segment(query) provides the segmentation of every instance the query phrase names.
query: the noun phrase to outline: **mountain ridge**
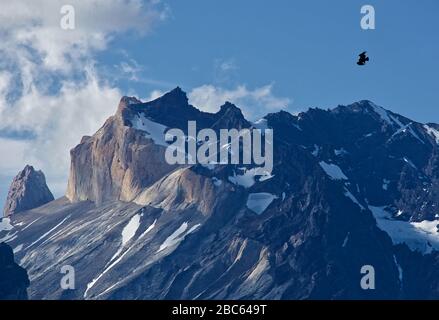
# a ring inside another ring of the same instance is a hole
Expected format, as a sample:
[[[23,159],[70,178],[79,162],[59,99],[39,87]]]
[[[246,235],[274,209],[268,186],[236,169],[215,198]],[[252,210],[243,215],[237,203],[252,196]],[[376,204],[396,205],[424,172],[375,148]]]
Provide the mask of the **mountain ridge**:
[[[31,276],[30,298],[61,298],[64,292],[55,285],[59,282],[59,268],[66,263],[76,267],[77,287],[70,297],[80,299],[385,299],[439,297],[437,274],[439,243],[437,207],[439,203],[439,149],[433,125],[421,124],[377,106],[368,100],[330,110],[314,109],[294,115],[284,111],[268,114],[261,121],[249,122],[235,105],[226,103],[217,113],[205,113],[190,105],[183,91],[177,88],[162,97],[145,103],[135,98],[123,97],[116,112],[92,137],[86,137],[71,151],[72,161],[67,196],[14,217],[12,230],[0,230],[0,235],[16,248],[21,247],[17,254]],[[254,165],[167,165],[164,160],[166,129],[174,128],[186,129],[188,120],[196,120],[198,128],[272,128],[274,132],[274,165],[272,171],[261,174]],[[373,265],[377,275],[376,290],[362,290],[360,268],[365,265]],[[425,271],[421,278],[415,274],[421,267]]]

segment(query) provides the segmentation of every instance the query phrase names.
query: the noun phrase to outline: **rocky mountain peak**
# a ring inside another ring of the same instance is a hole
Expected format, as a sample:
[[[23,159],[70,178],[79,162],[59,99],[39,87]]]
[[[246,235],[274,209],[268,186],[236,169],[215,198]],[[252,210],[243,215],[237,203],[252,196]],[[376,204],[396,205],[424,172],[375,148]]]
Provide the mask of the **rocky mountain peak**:
[[[284,110],[280,110],[280,111],[273,113],[269,113],[265,118],[265,119],[274,121],[289,122],[297,122],[297,118],[299,117],[293,115],[290,113]]]
[[[135,97],[123,96],[120,101],[118,107],[118,112],[120,112],[127,108],[128,106],[136,104],[141,104],[142,102],[138,99]]]
[[[235,105],[227,101],[220,108],[216,115],[217,120],[212,127],[217,129],[226,128],[236,128],[238,129],[251,127],[249,123],[245,118],[241,110]]]
[[[33,280],[30,292],[33,298],[58,299],[65,294],[59,286],[59,271],[68,255],[70,264],[85,271],[78,281],[78,288],[70,298],[88,299],[359,299],[438,298],[439,216],[439,124],[423,125],[365,100],[332,109],[314,108],[296,115],[282,111],[270,114],[251,126],[274,129],[273,168],[270,172],[261,174],[257,167],[241,168],[235,164],[187,165],[171,165],[164,161],[167,144],[162,139],[169,128],[187,129],[189,121],[197,121],[197,129],[241,128],[249,125],[238,108],[231,103],[225,103],[216,114],[201,111],[188,104],[186,94],[178,88],[151,102],[128,104],[121,114],[111,118],[91,137],[86,137],[71,151],[72,163],[67,199],[60,199],[47,206],[3,221],[0,238],[6,237]],[[381,275],[377,290],[363,290],[358,284],[361,268],[365,265],[377,266]],[[75,252],[67,255],[47,255],[47,252]]]
[[[372,101],[368,100],[360,100],[350,106],[352,106],[356,105],[356,106],[364,108],[367,108],[375,106],[375,105]]]
[[[244,118],[240,109],[235,105],[228,101],[226,101],[220,108],[219,114],[237,115],[243,118]]]
[[[180,87],[176,87],[176,88],[166,93],[155,101],[159,100],[164,104],[169,105],[177,107],[183,107],[188,105],[188,98],[186,94]]]
[[[7,200],[4,209],[4,216],[6,217],[19,212],[35,208],[54,200],[54,198],[46,183],[46,180],[43,172],[35,170],[33,166],[26,165],[24,169],[17,174],[17,175],[13,180],[9,190]]]
[[[346,113],[365,114],[367,113],[380,111],[384,113],[386,110],[376,105],[371,101],[367,100],[361,100],[348,105],[340,105],[332,110],[332,113]]]

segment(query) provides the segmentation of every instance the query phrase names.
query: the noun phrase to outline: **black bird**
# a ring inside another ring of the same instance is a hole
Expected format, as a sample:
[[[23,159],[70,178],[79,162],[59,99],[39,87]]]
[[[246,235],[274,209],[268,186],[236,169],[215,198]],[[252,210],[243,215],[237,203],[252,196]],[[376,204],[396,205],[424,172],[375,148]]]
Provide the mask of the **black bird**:
[[[366,56],[367,52],[366,51],[359,54],[359,59],[357,63],[357,65],[358,65],[362,66],[366,64],[367,61],[369,61],[369,57]]]

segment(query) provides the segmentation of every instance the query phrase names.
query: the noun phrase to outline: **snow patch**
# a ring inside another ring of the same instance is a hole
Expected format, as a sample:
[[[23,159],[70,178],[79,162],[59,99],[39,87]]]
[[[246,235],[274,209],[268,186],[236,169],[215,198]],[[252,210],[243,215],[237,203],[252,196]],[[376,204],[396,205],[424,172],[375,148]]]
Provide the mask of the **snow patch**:
[[[267,119],[263,118],[256,121],[257,122],[252,123],[252,126],[256,129],[264,130],[268,129],[268,123]]]
[[[344,188],[345,192],[344,194],[349,198],[362,209],[365,210],[364,206],[362,205],[361,204],[355,197],[348,189]]]
[[[122,246],[125,246],[134,236],[140,225],[140,216],[141,215],[137,214],[132,217],[128,223],[123,229],[121,235],[122,233]]]
[[[333,164],[329,164],[323,161],[319,162],[320,165],[327,175],[333,180],[348,180],[348,179],[341,169],[337,165]]]
[[[273,200],[278,198],[278,197],[272,194],[268,193],[250,193],[248,197],[246,205],[248,209],[252,210],[254,212],[259,215],[263,213],[272,202]]]
[[[139,238],[139,240],[143,238],[155,227],[157,220],[156,218],[153,223],[145,230]]]
[[[18,253],[23,249],[23,245],[22,244],[18,245],[18,246],[14,248],[13,252],[14,254]]]
[[[217,187],[218,187],[222,185],[222,181],[215,177],[212,178],[213,184]]]
[[[0,239],[0,243],[3,242],[8,242],[13,240],[17,238],[17,236],[18,232],[15,232],[11,234],[10,232],[8,233],[7,233],[5,237],[1,238]]]
[[[383,121],[389,124],[392,124],[391,120],[386,110],[383,108],[374,104],[375,103],[370,103],[371,107],[373,108],[374,112],[378,114]]]
[[[439,251],[439,235],[437,225],[439,224],[439,220],[416,222],[410,222],[397,220],[393,220],[390,213],[386,211],[386,207],[379,207],[369,206],[369,208],[372,212],[377,222],[377,226],[382,230],[388,233],[394,244],[406,243],[409,248],[414,251],[418,251],[424,254],[431,253],[432,249]]]
[[[341,156],[349,153],[343,148],[339,149],[335,149],[334,151],[334,154],[337,156]]]
[[[104,269],[104,271],[97,277],[87,284],[87,288],[83,295],[85,299],[86,298],[89,290],[95,285],[100,278],[101,278],[124,258],[130,251],[132,247],[128,248],[122,255],[119,254],[123,251],[123,246],[122,246],[113,256],[110,260],[110,265]],[[125,226],[124,230],[127,229],[125,236],[126,241],[122,240],[123,245],[126,244],[135,234],[137,230],[138,226],[134,232],[134,234],[132,231],[136,225],[136,220],[132,220],[138,215],[140,222],[140,216],[137,214],[131,218],[130,222]],[[157,220],[155,220],[153,224],[149,226],[143,234],[138,238],[140,239],[142,238],[153,229],[155,225]],[[123,230],[122,236],[124,240]],[[129,236],[132,234],[131,238]],[[118,258],[114,260],[117,256]]]
[[[384,190],[388,190],[388,186],[390,182],[391,181],[387,179],[383,179],[382,189]]]
[[[394,260],[396,267],[397,265],[399,279],[400,283],[401,287],[402,286],[403,280],[403,270],[401,266],[399,264],[397,260],[395,255],[393,255]]]
[[[36,219],[24,227],[22,230],[23,232],[25,230],[35,223],[41,219],[42,218],[38,218]]]
[[[169,146],[165,139],[166,135],[165,134],[167,127],[161,124],[155,122],[145,117],[143,113],[135,116],[131,120],[133,128],[139,130],[146,132],[146,137],[147,137],[153,140],[155,144],[167,147]]]
[[[383,121],[391,125],[393,125],[395,124],[401,128],[405,126],[395,117],[391,115],[388,111],[381,107],[373,103],[370,103],[371,107],[373,108],[374,112],[378,114]]]
[[[9,231],[13,229],[13,226],[10,221],[10,218],[2,218],[0,221],[0,232],[3,231]]]
[[[265,181],[272,178],[274,176],[273,175],[262,167],[255,167],[257,168],[248,169],[244,168],[244,173],[240,175],[236,175],[235,171],[233,176],[229,176],[228,179],[233,184],[241,186],[245,188],[249,188],[253,186],[256,182],[256,177],[260,176],[259,177],[259,182]]]
[[[320,147],[315,144],[314,146],[314,150],[310,153],[315,157],[317,157],[320,151]]]
[[[417,168],[411,160],[405,157],[403,158],[404,162],[408,163],[409,165],[415,169],[417,169]]]
[[[66,220],[70,218],[70,215],[69,215],[65,218],[59,223],[51,229],[36,240],[30,244],[27,248],[31,247],[32,246],[40,241],[46,237],[54,231],[58,229]]]
[[[427,125],[422,126],[424,127],[424,128],[427,132],[429,134],[434,138],[437,144],[439,144],[439,131]]]
[[[425,144],[425,142],[421,139],[420,138],[416,133],[411,126],[412,124],[413,123],[406,124],[408,125],[403,126],[394,133],[393,134],[389,139],[390,140],[394,138],[397,135],[401,133],[406,133],[407,131],[415,138],[423,144]]]
[[[350,232],[348,232],[343,242],[342,247],[346,247],[348,240],[349,240]]]
[[[195,225],[190,229],[186,232],[185,232],[188,226],[188,222],[184,222],[182,225],[161,244],[159,250],[156,252],[160,252],[164,250],[169,247],[172,247],[176,245],[182,241],[186,236],[196,230],[200,225],[199,223]]]

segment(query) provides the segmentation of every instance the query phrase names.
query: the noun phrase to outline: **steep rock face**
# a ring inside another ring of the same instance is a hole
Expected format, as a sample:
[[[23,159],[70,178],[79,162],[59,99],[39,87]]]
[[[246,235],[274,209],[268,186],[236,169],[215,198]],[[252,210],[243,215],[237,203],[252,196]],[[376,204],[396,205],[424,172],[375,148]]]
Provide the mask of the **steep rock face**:
[[[399,283],[397,269],[392,260],[387,261],[387,257],[392,255],[392,246],[390,240],[375,225],[373,217],[343,194],[342,185],[330,181],[304,149],[281,144],[278,140],[276,153],[279,157],[274,169],[275,177],[256,184],[248,189],[237,188],[241,195],[235,204],[239,209],[232,209],[230,199],[224,202],[229,204],[210,216],[196,232],[170,254],[149,267],[145,272],[132,277],[125,285],[104,294],[101,298],[158,299],[324,299],[330,297],[334,299],[387,298],[399,296]],[[269,191],[279,196],[262,214],[257,215],[244,205],[249,193]],[[377,273],[384,275],[377,290],[369,291],[362,290],[358,284],[360,268],[366,264],[372,264],[377,267]],[[199,172],[200,175],[214,175],[214,172]],[[212,221],[217,216],[224,216],[221,220]],[[290,182],[289,186],[282,182]]]
[[[151,102],[143,103],[132,97],[122,97],[116,114],[108,119],[93,137],[84,137],[79,145],[71,150],[71,163],[70,174],[66,196],[71,202],[90,200],[100,204],[106,201],[118,200],[125,201],[132,201],[143,190],[179,166],[167,164],[165,160],[165,148],[167,144],[163,138],[168,128],[178,128],[187,133],[188,121],[197,121],[197,128],[235,128],[239,129],[250,127],[250,123],[244,118],[239,108],[227,102],[216,114],[202,112],[188,104],[187,96],[180,88],[176,88],[163,96]]]
[[[132,201],[139,192],[153,183],[175,167],[163,162],[165,149],[156,144],[141,131],[123,124],[127,119],[123,117],[124,109],[129,106],[126,98],[121,101],[118,113],[106,121],[104,125],[94,136],[84,138],[80,144],[71,150],[71,167],[66,196],[73,202],[79,201],[90,200],[99,204],[111,200]]]
[[[46,183],[45,177],[42,171],[37,171],[31,166],[27,165],[14,179],[10,187],[3,214],[6,217],[22,211],[33,209],[54,200],[54,198]]]
[[[416,221],[434,220],[439,205],[438,184],[438,141],[439,133],[433,124],[424,125],[388,111],[368,101],[361,101],[348,106],[340,106],[332,110],[311,109],[294,117],[286,117],[280,113],[267,115],[268,123],[277,129],[278,134],[288,133],[285,139],[292,142],[297,140],[312,153],[319,162],[336,165],[347,175],[351,184],[350,191],[360,198],[366,199],[375,206],[388,206],[390,211],[396,213],[400,211],[399,218]]]
[[[26,270],[21,267],[14,262],[14,256],[13,251],[11,247],[4,243],[0,243],[0,300],[26,300],[28,297],[27,293],[27,289],[30,283],[28,277]]]
[[[237,192],[233,185],[227,184],[215,185],[214,181],[208,177],[196,173],[190,168],[182,168],[173,172],[142,192],[133,202],[144,206],[149,205],[162,208],[169,211],[181,210],[193,206],[201,213],[205,215],[210,215],[213,209],[226,200],[230,192]]]
[[[124,96],[115,115],[92,137],[85,137],[72,152],[72,167],[68,195],[72,203],[66,199],[60,199],[16,217],[0,231],[0,238],[7,239],[33,279],[29,292],[32,298],[123,299],[329,299],[438,298],[439,218],[433,215],[438,206],[436,186],[439,132],[434,124],[422,125],[365,101],[329,110],[313,109],[295,116],[285,112],[270,114],[257,124],[247,121],[237,107],[227,102],[217,114],[204,113],[191,106],[182,90],[177,88],[158,99],[146,103]],[[253,126],[274,128],[274,166],[271,172],[260,174],[253,165],[194,165],[168,166],[164,160],[166,143],[163,139],[167,128],[186,129],[188,120],[197,120],[197,128],[229,129]],[[59,287],[60,267],[69,264],[77,269],[76,290],[67,293]],[[374,266],[376,276],[376,290],[362,290],[360,269],[366,265]]]

